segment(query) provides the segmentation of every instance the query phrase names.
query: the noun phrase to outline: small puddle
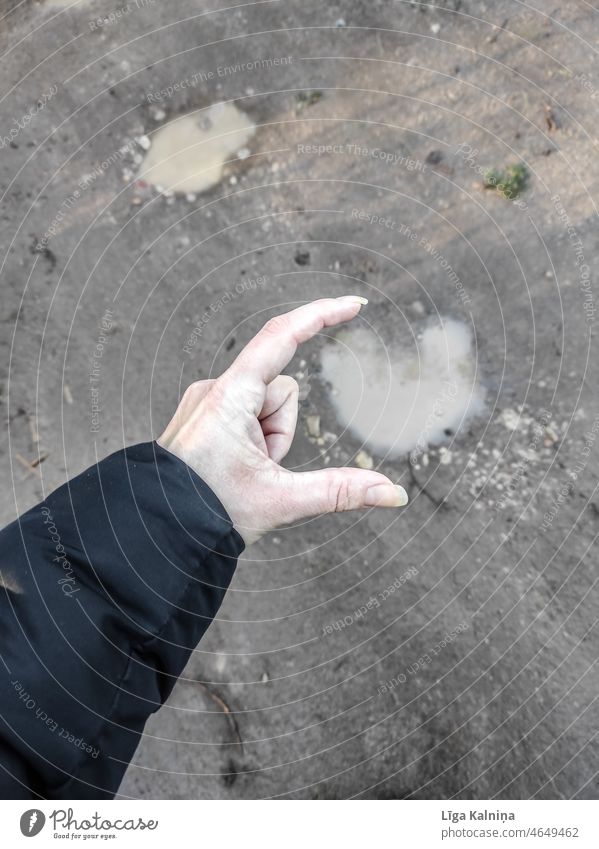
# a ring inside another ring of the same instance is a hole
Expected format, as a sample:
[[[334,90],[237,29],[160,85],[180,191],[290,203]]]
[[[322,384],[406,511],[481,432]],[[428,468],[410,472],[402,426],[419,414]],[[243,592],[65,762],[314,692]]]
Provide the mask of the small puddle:
[[[476,381],[471,332],[467,325],[452,319],[443,319],[443,322],[425,328],[414,347],[404,350],[389,347],[371,331],[361,327],[343,329],[335,336],[335,342],[326,345],[321,352],[322,376],[332,386],[331,399],[340,423],[377,454],[395,457],[414,451],[423,452],[429,446],[447,442],[477,414],[484,409],[484,391]]]
[[[255,131],[255,127],[247,115],[231,103],[221,103],[196,114],[177,118],[153,134],[151,147],[147,154],[141,167],[139,177],[166,191],[187,192],[191,193],[204,191],[216,184],[221,179],[224,162],[234,153],[244,147]]]

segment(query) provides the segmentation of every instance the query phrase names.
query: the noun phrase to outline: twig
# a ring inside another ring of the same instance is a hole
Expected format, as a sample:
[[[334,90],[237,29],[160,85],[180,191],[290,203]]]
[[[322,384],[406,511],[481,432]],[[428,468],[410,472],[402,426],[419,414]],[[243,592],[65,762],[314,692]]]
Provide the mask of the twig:
[[[491,44],[497,42],[498,38],[501,33],[505,28],[509,22],[509,18],[505,18],[503,22],[500,27],[496,27],[496,31],[493,35],[489,37],[488,42]]]
[[[212,690],[205,684],[203,682],[197,681],[198,685],[208,696],[222,711],[225,715],[233,735],[236,739],[235,742],[243,752],[243,743],[235,716],[226,702],[217,692]]]

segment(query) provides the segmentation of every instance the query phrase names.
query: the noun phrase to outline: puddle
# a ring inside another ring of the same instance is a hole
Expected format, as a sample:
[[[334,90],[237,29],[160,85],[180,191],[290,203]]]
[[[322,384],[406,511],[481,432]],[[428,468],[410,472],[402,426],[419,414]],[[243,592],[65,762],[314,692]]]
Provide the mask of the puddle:
[[[325,345],[321,353],[322,375],[332,386],[331,400],[340,422],[376,454],[396,457],[413,451],[422,452],[429,446],[447,442],[477,414],[484,409],[484,390],[475,382],[475,364],[471,332],[467,325],[452,319],[444,319],[442,323],[427,327],[416,342],[408,349],[390,348],[371,331],[361,327],[343,329],[336,335],[335,342]]]
[[[233,104],[223,103],[193,115],[177,118],[156,132],[152,137],[152,145],[143,162],[139,176],[166,191],[194,193],[203,191],[213,186],[221,179],[224,162],[234,153],[244,147],[254,133],[255,127],[247,115]]]

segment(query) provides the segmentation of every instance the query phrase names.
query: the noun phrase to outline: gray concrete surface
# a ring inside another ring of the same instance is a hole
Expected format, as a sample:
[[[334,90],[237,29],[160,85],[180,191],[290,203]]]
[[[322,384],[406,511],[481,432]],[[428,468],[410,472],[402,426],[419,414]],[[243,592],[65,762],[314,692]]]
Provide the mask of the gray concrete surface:
[[[243,5],[187,0],[131,8],[100,26],[93,20],[109,11],[106,3],[80,2],[67,11],[15,0],[1,5],[0,178],[2,400],[6,424],[2,444],[3,522],[110,450],[158,435],[188,381],[219,372],[269,315],[309,298],[352,291],[371,299],[363,318],[393,344],[438,312],[471,323],[477,344],[477,364],[487,393],[487,413],[449,443],[450,462],[434,449],[427,464],[374,457],[381,469],[408,488],[412,502],[400,515],[383,512],[322,518],[267,537],[244,555],[223,608],[166,705],[152,720],[120,791],[134,798],[597,798],[597,603],[595,539],[599,524],[597,491],[597,355],[592,348],[594,268],[597,254],[599,15],[587,2],[492,2],[260,2]],[[144,150],[136,141],[175,116],[222,100],[234,100],[258,126],[249,158],[229,163],[220,185],[193,200],[162,197],[133,178]],[[322,430],[341,435],[327,392],[317,373],[322,337],[307,345],[288,369],[303,385],[300,424],[288,464],[303,469],[352,461],[361,445],[345,432],[328,452],[306,433],[305,416],[320,414]],[[531,176],[517,204],[481,187],[484,169],[523,161]],[[200,82],[181,88],[157,106],[147,95],[200,73]],[[190,355],[182,350],[193,326],[211,308],[213,314]],[[288,56],[286,64],[218,73],[225,67]],[[392,220],[392,227],[356,218],[353,209]],[[100,337],[104,346],[94,383],[89,377]],[[47,102],[21,128],[22,118],[49,91]],[[91,387],[98,390],[100,412],[94,425]],[[319,155],[306,145],[339,145]],[[31,472],[22,463],[44,458]]]

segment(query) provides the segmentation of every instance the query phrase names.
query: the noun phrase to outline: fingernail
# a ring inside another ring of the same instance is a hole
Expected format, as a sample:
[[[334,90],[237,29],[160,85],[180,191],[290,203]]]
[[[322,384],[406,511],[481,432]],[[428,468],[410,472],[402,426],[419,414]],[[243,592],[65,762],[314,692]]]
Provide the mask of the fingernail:
[[[361,305],[367,305],[369,300],[363,297],[352,295],[342,296],[336,299],[353,303],[357,303]]]
[[[378,484],[369,488],[366,493],[363,506],[397,507],[404,507],[408,502],[408,496],[406,491],[401,485],[383,484]]]

